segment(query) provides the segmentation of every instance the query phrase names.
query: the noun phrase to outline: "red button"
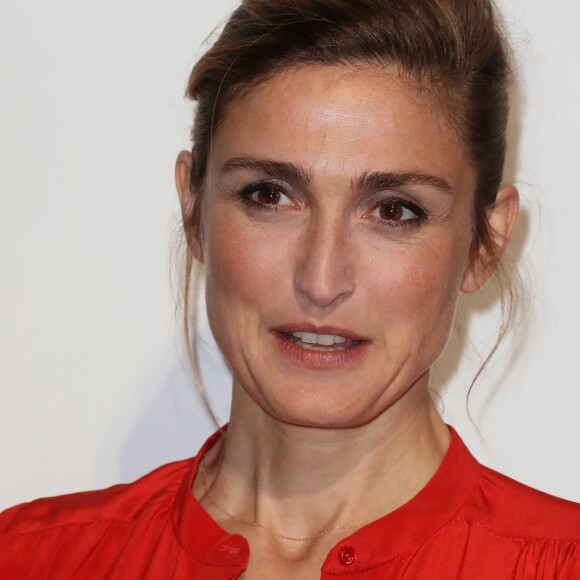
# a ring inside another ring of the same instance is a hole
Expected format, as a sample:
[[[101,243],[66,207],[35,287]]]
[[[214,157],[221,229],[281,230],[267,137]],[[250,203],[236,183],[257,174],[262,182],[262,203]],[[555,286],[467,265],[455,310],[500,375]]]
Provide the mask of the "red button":
[[[226,541],[222,542],[219,547],[219,552],[226,553],[233,556],[240,552],[241,548],[236,542],[232,540]]]
[[[353,547],[349,546],[344,546],[339,550],[338,554],[338,558],[340,563],[346,566],[350,566],[355,562],[356,558],[356,552]]]

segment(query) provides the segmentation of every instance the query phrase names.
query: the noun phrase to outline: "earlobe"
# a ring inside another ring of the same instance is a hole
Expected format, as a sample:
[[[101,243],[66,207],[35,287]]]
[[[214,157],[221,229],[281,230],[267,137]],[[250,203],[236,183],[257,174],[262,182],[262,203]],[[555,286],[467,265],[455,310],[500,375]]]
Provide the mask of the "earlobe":
[[[510,238],[519,210],[519,194],[515,187],[510,185],[501,187],[498,192],[495,203],[487,212],[487,217],[491,239],[495,251],[491,252],[484,247],[480,247],[476,256],[472,258],[463,278],[461,290],[466,293],[475,292],[487,282],[495,270]]]
[[[192,221],[192,216],[195,203],[195,192],[191,185],[190,177],[192,168],[193,158],[191,152],[183,150],[178,155],[175,167],[175,181],[180,203],[184,228],[187,238],[187,242],[194,256],[199,262],[203,263],[203,253],[197,229]]]

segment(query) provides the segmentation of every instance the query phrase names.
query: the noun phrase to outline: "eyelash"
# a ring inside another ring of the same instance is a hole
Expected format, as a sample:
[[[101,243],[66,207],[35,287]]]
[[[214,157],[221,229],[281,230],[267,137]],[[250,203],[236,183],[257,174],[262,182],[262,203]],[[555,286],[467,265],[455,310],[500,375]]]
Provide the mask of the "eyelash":
[[[416,217],[404,220],[390,220],[377,218],[378,223],[383,227],[391,229],[399,229],[416,228],[420,227],[427,218],[427,213],[424,209],[404,198],[396,196],[392,196],[381,200],[374,207],[371,213],[373,213],[383,205],[391,204],[395,204],[413,213]]]
[[[245,207],[254,209],[260,211],[267,211],[271,212],[280,211],[281,207],[277,204],[267,204],[261,203],[250,198],[250,195],[266,189],[276,190],[286,197],[290,197],[284,192],[283,188],[275,183],[267,182],[261,182],[248,185],[238,192],[237,195],[242,201]]]
[[[397,221],[377,218],[376,221],[383,227],[390,229],[403,229],[420,227],[427,218],[427,213],[424,209],[402,197],[396,196],[392,196],[381,200],[373,207],[370,213],[374,212],[384,204],[398,204],[403,208],[412,212],[416,217],[410,219]],[[249,197],[255,193],[267,189],[276,190],[287,198],[291,197],[284,192],[284,188],[275,183],[267,182],[260,182],[251,184],[241,189],[237,194],[246,208],[252,209],[262,212],[272,212],[281,211],[283,207],[290,204],[267,204],[256,201]]]

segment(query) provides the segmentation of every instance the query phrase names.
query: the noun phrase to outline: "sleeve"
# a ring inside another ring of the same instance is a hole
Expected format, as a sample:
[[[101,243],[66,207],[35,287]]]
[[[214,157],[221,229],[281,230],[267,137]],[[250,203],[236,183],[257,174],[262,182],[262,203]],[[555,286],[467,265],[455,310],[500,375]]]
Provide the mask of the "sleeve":
[[[19,504],[0,512],[0,546],[2,543],[2,539],[4,536],[6,531],[24,504]]]
[[[559,541],[538,541],[533,542],[526,542],[521,548],[515,578],[526,578],[541,580],[580,580],[580,541],[563,542]]]
[[[37,547],[33,545],[23,537],[10,533],[10,528],[12,524],[25,504],[20,504],[10,508],[0,513],[0,578],[33,578],[25,572],[26,567],[24,563],[32,561]]]
[[[93,567],[94,576],[81,573],[80,569],[84,560],[91,552],[94,546],[98,544],[106,531],[97,523],[91,526],[57,525],[46,528],[39,524],[36,515],[28,513],[35,504],[21,504],[0,513],[0,580],[48,580],[78,577],[85,578],[107,578],[107,573],[101,574],[97,567]]]

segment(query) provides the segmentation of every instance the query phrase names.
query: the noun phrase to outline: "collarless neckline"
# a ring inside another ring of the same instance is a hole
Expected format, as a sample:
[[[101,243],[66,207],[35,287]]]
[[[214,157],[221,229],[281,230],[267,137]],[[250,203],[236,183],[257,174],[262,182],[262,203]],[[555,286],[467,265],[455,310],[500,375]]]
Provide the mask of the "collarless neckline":
[[[440,465],[426,485],[411,499],[395,510],[361,528],[335,545],[326,558],[322,570],[328,573],[345,573],[344,561],[345,551],[356,554],[356,559],[348,568],[348,573],[365,570],[382,564],[414,548],[436,532],[457,513],[466,502],[479,478],[481,467],[453,428],[448,426],[451,435],[450,444]],[[172,514],[175,535],[186,552],[196,561],[209,566],[222,567],[245,567],[249,559],[249,544],[241,535],[228,533],[211,517],[199,503],[192,492],[192,486],[202,457],[221,439],[224,427],[211,436],[192,460],[176,494]]]

